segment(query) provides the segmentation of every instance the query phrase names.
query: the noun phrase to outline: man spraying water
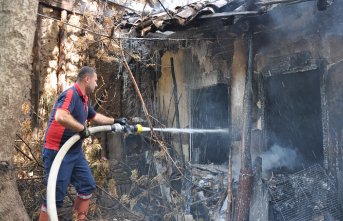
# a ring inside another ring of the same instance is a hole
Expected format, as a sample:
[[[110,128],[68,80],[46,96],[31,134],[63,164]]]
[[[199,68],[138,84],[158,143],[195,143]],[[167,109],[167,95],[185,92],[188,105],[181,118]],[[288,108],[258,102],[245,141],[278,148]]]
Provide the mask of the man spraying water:
[[[118,123],[122,125],[126,125],[128,121],[124,118],[115,120],[114,118],[105,116],[96,112],[90,105],[88,99],[88,95],[92,94],[97,84],[97,75],[94,69],[86,66],[81,68],[78,74],[76,83],[71,87],[60,94],[55,103],[52,110],[48,126],[46,130],[42,152],[43,161],[46,174],[46,180],[48,180],[49,175],[52,164],[59,150],[69,138],[78,133],[81,139],[74,144],[65,156],[63,160],[57,177],[56,190],[56,204],[58,208],[62,207],[64,198],[67,192],[68,185],[71,183],[75,188],[77,192],[77,196],[73,208],[78,220],[85,220],[92,194],[96,187],[95,182],[82,150],[82,139],[90,136],[90,133],[85,124],[87,120],[104,125]],[[47,206],[46,200],[44,200],[39,217],[39,221],[48,221]]]

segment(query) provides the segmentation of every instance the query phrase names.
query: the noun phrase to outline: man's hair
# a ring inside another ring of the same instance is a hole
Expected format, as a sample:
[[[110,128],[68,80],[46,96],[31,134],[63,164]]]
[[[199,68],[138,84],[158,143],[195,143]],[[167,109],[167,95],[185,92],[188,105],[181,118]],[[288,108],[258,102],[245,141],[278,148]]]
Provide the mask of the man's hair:
[[[96,71],[92,68],[88,66],[85,66],[81,68],[78,73],[77,78],[78,81],[84,79],[84,77],[88,75],[89,76],[93,76],[95,72]]]

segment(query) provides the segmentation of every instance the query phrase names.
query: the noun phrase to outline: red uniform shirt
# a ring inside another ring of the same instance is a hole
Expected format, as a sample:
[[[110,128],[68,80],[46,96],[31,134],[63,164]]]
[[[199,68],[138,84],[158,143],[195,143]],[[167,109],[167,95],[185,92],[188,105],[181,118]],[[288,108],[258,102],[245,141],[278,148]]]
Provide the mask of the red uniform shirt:
[[[56,121],[55,119],[56,109],[62,109],[68,111],[80,124],[85,124],[86,120],[95,117],[96,113],[94,109],[90,105],[88,101],[88,96],[84,95],[76,83],[74,85],[63,92],[59,96],[53,107],[45,134],[44,143],[44,147],[48,149],[58,150],[69,138],[73,136],[76,132],[66,128]],[[82,147],[82,141],[80,140],[74,144],[73,147]]]

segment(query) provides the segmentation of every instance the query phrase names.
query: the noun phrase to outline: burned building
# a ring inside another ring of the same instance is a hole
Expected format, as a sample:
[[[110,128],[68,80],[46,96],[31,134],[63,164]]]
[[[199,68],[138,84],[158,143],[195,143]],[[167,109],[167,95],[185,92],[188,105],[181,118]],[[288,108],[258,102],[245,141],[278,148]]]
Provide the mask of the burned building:
[[[241,156],[244,124],[250,124],[251,136],[250,150],[252,157],[261,156],[264,176],[269,179],[272,174],[290,174],[303,171],[306,178],[306,169],[318,164],[323,168],[330,181],[335,183],[330,193],[335,203],[328,204],[333,213],[331,219],[337,220],[341,219],[340,182],[340,139],[339,100],[332,97],[338,96],[339,88],[335,89],[333,84],[339,84],[339,39],[341,35],[339,8],[343,7],[337,1],[325,11],[320,10],[320,2],[313,1],[298,3],[289,0],[288,4],[275,5],[271,2],[258,2],[245,10],[248,15],[230,15],[217,9],[214,14],[205,16],[197,15],[194,26],[186,30],[176,31],[172,38],[185,39],[180,46],[163,53],[161,73],[157,86],[157,92],[162,110],[172,109],[167,117],[169,126],[178,126],[174,120],[174,101],[170,99],[174,89],[170,59],[173,58],[178,94],[178,105],[181,128],[230,128],[230,136],[193,134],[181,141],[185,156],[192,164],[222,164],[228,160],[229,151],[239,158],[246,158]],[[249,31],[252,31],[253,56],[253,67],[250,121],[245,118],[243,106],[250,100],[243,99],[249,70]],[[270,215],[264,220],[311,220],[320,219],[313,214],[305,218],[289,217],[277,218]],[[314,203],[312,197],[307,197],[306,205],[310,207]],[[239,173],[239,163],[234,163],[233,170]],[[221,10],[228,10],[230,3]],[[335,190],[339,198],[335,200]],[[237,11],[230,9],[232,14]],[[322,198],[324,205],[326,197]],[[232,24],[226,23],[231,19]]]
[[[131,57],[128,62],[151,117],[144,115],[142,105],[129,77],[129,72],[122,63],[125,59],[114,56],[102,57],[103,50],[108,55],[119,54],[120,48],[109,43],[99,46],[96,42],[89,48],[72,48],[74,43],[88,37],[88,30],[67,30],[68,23],[80,26],[79,15],[73,15],[67,4],[63,5],[41,1],[40,12],[43,16],[40,24],[42,28],[39,47],[45,43],[49,50],[42,50],[42,55],[50,57],[50,62],[42,61],[40,71],[33,76],[33,102],[38,113],[39,102],[49,102],[43,98],[48,90],[38,95],[40,89],[54,79],[60,87],[72,77],[72,71],[81,64],[95,64],[105,82],[97,101],[100,111],[110,111],[136,119],[148,127],[146,120],[150,117],[154,127],[198,129],[225,129],[227,133],[156,133],[161,137],[175,162],[155,160],[159,147],[149,135],[123,135],[101,134],[101,142],[106,156],[111,162],[111,176],[115,178],[118,197],[129,194],[140,197],[131,209],[145,215],[147,220],[178,220],[182,217],[192,220],[342,220],[343,189],[342,126],[340,113],[343,91],[340,87],[343,78],[341,74],[343,53],[342,2],[325,0],[311,1],[259,1],[219,0],[189,2],[183,5],[168,1],[148,2],[145,7],[158,8],[157,12],[143,15],[138,13],[129,2],[118,10],[123,15],[111,26],[120,27],[120,31],[104,27],[106,37],[119,42]],[[153,202],[137,183],[148,183],[137,177],[132,178],[134,168],[143,179],[151,172],[168,181],[154,187],[152,191],[160,193]],[[144,213],[155,210],[144,204],[153,203],[159,204],[165,200],[176,208],[169,208],[170,216]],[[68,11],[65,27],[52,24],[50,17],[63,21],[62,9]],[[70,59],[69,53],[81,54],[79,61]],[[59,45],[58,55],[49,53],[55,49],[53,44]],[[65,64],[65,75],[55,75]],[[39,73],[48,77],[39,83]],[[118,4],[114,1],[107,1],[115,8]],[[92,24],[84,17],[83,23]],[[105,7],[107,15],[112,10]],[[102,203],[108,203],[108,199],[102,199]]]

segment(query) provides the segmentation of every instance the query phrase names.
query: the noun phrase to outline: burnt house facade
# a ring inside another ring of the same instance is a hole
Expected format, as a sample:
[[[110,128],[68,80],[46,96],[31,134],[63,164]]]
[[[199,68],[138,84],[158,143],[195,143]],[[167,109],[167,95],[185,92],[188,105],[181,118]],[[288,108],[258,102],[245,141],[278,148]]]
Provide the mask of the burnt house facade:
[[[149,6],[158,5],[160,12],[143,16],[133,10],[129,4],[124,7],[128,14],[117,8],[123,15],[113,26],[122,28],[117,32],[112,28],[104,28],[106,38],[119,42],[128,51],[137,51],[136,57],[149,61],[145,63],[134,58],[128,61],[152,116],[155,127],[198,129],[225,129],[229,133],[194,133],[158,134],[168,142],[168,147],[177,165],[184,163],[189,166],[188,174],[194,185],[190,187],[179,181],[161,184],[153,191],[161,193],[160,202],[173,202],[177,201],[172,189],[186,197],[178,202],[185,205],[176,213],[190,215],[195,220],[225,220],[225,216],[236,220],[264,220],[340,220],[343,202],[343,121],[341,115],[343,104],[343,74],[343,14],[343,3],[339,1],[233,1],[220,0],[208,2],[199,1],[169,9],[167,0],[157,3],[149,2]],[[42,16],[35,49],[41,51],[40,70],[34,70],[32,102],[38,113],[40,103],[48,102],[44,94],[56,94],[74,79],[77,67],[88,64],[96,67],[104,84],[99,90],[97,104],[100,111],[108,111],[118,116],[139,117],[146,123],[141,104],[119,56],[120,50],[110,43],[98,44],[101,40],[88,37],[89,32],[67,25],[81,26],[88,23],[87,17],[81,14],[73,14],[73,3],[63,5],[41,1],[39,12],[66,22],[59,25]],[[132,170],[136,169],[141,177],[153,171],[169,178],[174,176],[175,165],[160,163],[154,160],[149,136],[102,134],[99,138],[110,165],[119,197],[132,192]],[[245,189],[249,189],[243,201],[239,200],[239,178],[243,174],[251,177]],[[142,196],[135,209],[143,214],[156,210],[144,205],[148,201]],[[245,218],[235,217],[234,209],[226,210],[238,206],[245,207]],[[117,13],[114,9],[104,7],[112,17]],[[146,219],[155,220],[168,220],[155,215]],[[89,48],[84,47],[82,42],[90,38]],[[171,220],[182,220],[181,215],[174,215]],[[45,89],[47,84],[53,84],[56,88]],[[113,8],[117,6],[115,1],[108,1]],[[65,8],[69,16],[63,17],[62,12]],[[135,194],[139,196],[145,192],[140,189]],[[71,54],[78,54],[76,61]],[[102,56],[106,50],[109,57]],[[74,47],[80,41],[82,46]]]
[[[336,1],[324,11],[320,9],[320,2],[311,1],[291,4],[269,4],[264,14],[211,19],[196,18],[196,27],[174,33],[172,38],[187,39],[162,52],[161,67],[161,75],[157,84],[157,92],[161,109],[166,110],[168,126],[176,128],[174,102],[171,98],[174,88],[170,60],[173,59],[176,79],[181,128],[229,128],[230,136],[216,135],[192,134],[181,141],[185,158],[194,164],[224,164],[228,162],[230,151],[234,156],[234,174],[239,172],[242,149],[242,138],[244,119],[244,91],[247,79],[249,56],[249,28],[252,28],[253,54],[254,65],[252,82],[251,137],[250,151],[253,160],[257,155],[262,157],[263,179],[273,179],[271,174],[293,174],[302,171],[306,178],[306,170],[318,164],[324,169],[323,179],[328,176],[339,198],[332,197],[331,214],[333,220],[339,220],[342,201],[341,190],[342,186],[341,131],[340,99],[341,95],[340,83],[343,79],[340,72],[342,36],[341,22],[342,18],[339,12],[343,6],[340,2]],[[279,209],[278,215],[273,215],[274,204],[264,213],[250,214],[251,220],[285,220],[312,220],[325,216],[321,213],[288,211],[291,215],[287,216],[286,210]],[[302,205],[315,205],[311,196],[306,195],[307,199]],[[259,190],[255,180],[253,191],[254,198]],[[276,204],[282,202],[274,199],[272,194],[267,197]],[[233,20],[233,24],[226,24],[229,18]],[[292,195],[288,200],[296,200],[296,196]],[[180,140],[175,136],[175,146]],[[246,11],[258,10],[253,7]],[[326,200],[327,195],[321,199]]]

